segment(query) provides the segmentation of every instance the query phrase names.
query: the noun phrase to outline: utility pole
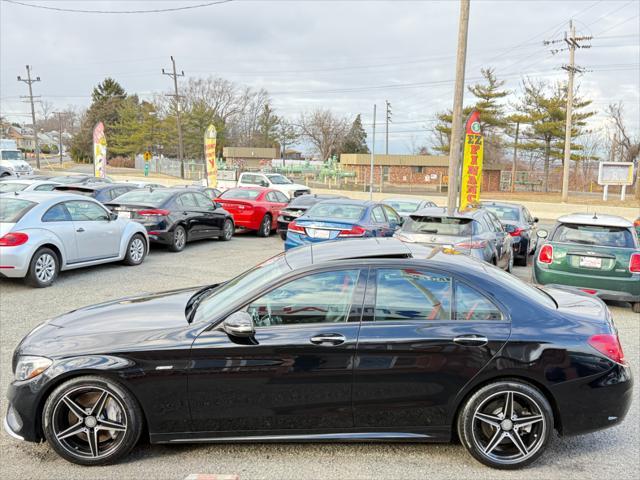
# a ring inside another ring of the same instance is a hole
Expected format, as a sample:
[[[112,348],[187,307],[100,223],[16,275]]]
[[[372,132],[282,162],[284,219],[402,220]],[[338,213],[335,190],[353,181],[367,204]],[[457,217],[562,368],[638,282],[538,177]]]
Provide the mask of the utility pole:
[[[389,153],[389,124],[391,121],[391,106],[390,102],[387,100],[385,101],[386,107],[386,131],[385,154],[388,155]]]
[[[458,180],[461,150],[461,144],[463,121],[463,103],[465,72],[467,41],[470,4],[470,0],[460,0],[460,6],[458,40],[456,67],[456,74],[450,146],[448,174],[449,178],[448,189],[448,200],[447,204],[449,216],[457,206],[458,194]]]
[[[568,202],[571,147],[572,119],[572,113],[574,94],[574,77],[576,72],[580,73],[584,70],[575,66],[575,50],[578,48],[590,48],[590,45],[582,45],[578,42],[583,41],[591,40],[592,36],[576,36],[575,25],[570,19],[569,27],[570,33],[565,32],[564,39],[560,40],[546,41],[545,45],[563,42],[568,46],[566,48],[550,51],[554,54],[565,50],[569,50],[569,64],[562,67],[568,74],[566,117],[565,137],[562,184],[562,203]]]
[[[511,183],[511,193],[515,192],[516,169],[517,159],[518,142],[519,130],[520,120],[516,120],[515,140],[514,145],[513,160],[512,164]]]
[[[370,174],[369,199],[371,202],[373,193],[374,179],[374,166],[375,144],[376,118],[376,110],[377,106],[374,103],[373,113],[373,117],[372,144],[370,160]]]
[[[175,61],[173,56],[171,56],[172,68],[172,72],[165,72],[164,67],[162,70],[162,74],[172,77],[174,85],[174,94],[167,94],[167,96],[173,97],[175,102],[178,134],[178,157],[180,165],[181,178],[185,179],[184,159],[183,142],[183,138],[181,122],[180,105],[180,96],[178,92],[178,88],[177,77],[184,77],[184,70],[179,74],[177,74]]]
[[[34,103],[34,98],[32,88],[32,84],[36,82],[40,82],[40,77],[38,76],[34,79],[31,78],[31,66],[26,65],[27,75],[26,79],[21,78],[21,76],[17,76],[17,80],[25,83],[28,85],[29,93],[28,97],[24,96],[20,98],[29,98],[31,109],[31,113],[33,129],[34,148],[36,157],[36,163],[37,169],[40,169],[40,151],[37,133],[37,129],[36,125]]]
[[[62,112],[56,112],[52,112],[58,116],[59,126],[59,146],[58,144],[59,152],[59,162],[61,166],[63,164],[62,143],[62,128],[63,130],[62,121]]]

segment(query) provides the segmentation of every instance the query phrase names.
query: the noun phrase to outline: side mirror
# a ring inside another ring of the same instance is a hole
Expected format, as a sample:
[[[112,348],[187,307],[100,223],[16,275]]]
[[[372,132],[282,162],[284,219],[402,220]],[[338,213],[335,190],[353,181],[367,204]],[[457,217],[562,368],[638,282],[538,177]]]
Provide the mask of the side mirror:
[[[118,214],[115,212],[110,212],[109,215],[109,221],[114,221],[118,219]]]
[[[222,325],[223,329],[229,336],[245,338],[252,337],[255,335],[255,329],[251,315],[244,311],[239,311],[230,315],[224,320]]]
[[[548,231],[543,229],[539,229],[538,231],[537,229],[537,234],[538,238],[544,239],[548,237]]]
[[[263,180],[261,180],[260,183],[261,186],[264,187],[268,187],[269,185],[269,183],[267,181]]]
[[[214,209],[223,208],[221,203],[217,202],[214,201],[213,204]]]

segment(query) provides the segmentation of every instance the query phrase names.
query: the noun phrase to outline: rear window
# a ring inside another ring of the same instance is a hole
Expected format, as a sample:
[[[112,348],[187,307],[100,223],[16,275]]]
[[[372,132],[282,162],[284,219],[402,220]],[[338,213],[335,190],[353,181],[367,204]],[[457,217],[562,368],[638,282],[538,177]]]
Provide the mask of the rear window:
[[[552,241],[585,245],[615,247],[634,248],[633,236],[630,229],[622,227],[569,224],[568,224],[560,224],[555,231]]]
[[[55,191],[63,191],[67,193],[71,193],[75,194],[88,196],[92,196],[92,195],[94,191],[90,189],[66,188],[68,187],[66,187],[59,186],[54,188]]]
[[[25,189],[28,185],[29,184],[21,183],[6,183],[2,182],[4,183],[0,183],[0,193],[5,193],[10,192],[21,191]]]
[[[21,199],[9,198],[0,198],[0,222],[15,223],[21,219],[28,211],[36,205],[37,203]]]
[[[396,212],[409,214],[415,212],[418,208],[420,206],[420,202],[416,202],[403,200],[385,200],[383,203],[393,208]]]
[[[254,200],[260,195],[261,191],[257,190],[231,189],[224,192],[220,195],[220,198],[231,199],[243,199]]]
[[[471,236],[473,232],[473,220],[469,218],[443,217],[427,216],[415,216],[411,215],[403,225],[403,231],[415,233],[422,233],[438,235],[459,236]]]
[[[520,209],[517,207],[508,206],[492,205],[484,205],[482,206],[491,212],[495,215],[502,221],[520,221]]]
[[[364,212],[364,207],[356,205],[347,205],[328,203],[318,203],[309,209],[306,214],[307,217],[322,218],[329,218],[339,220],[348,220],[355,221],[360,219]]]
[[[117,203],[126,204],[135,204],[137,203],[146,205],[159,206],[171,197],[174,193],[170,191],[159,189],[161,190],[135,190],[122,195],[117,198]]]

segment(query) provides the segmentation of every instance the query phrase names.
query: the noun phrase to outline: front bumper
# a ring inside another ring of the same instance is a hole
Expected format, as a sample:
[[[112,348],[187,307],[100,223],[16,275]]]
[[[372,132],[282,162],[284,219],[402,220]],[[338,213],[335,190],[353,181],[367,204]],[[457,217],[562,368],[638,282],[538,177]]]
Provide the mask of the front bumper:
[[[9,386],[7,393],[9,403],[6,414],[4,418],[4,429],[15,439],[32,442],[37,442],[42,440],[42,434],[40,420],[38,413],[38,405],[41,405],[42,394],[47,388],[43,388],[48,378],[46,373],[32,380],[23,382],[13,381]]]

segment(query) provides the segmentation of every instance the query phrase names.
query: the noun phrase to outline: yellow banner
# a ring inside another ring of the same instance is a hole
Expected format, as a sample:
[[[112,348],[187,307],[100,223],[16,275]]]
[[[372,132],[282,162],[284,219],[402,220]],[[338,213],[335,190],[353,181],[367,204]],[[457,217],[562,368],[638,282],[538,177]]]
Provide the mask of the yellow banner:
[[[463,160],[461,186],[460,211],[479,203],[482,180],[483,154],[483,138],[480,127],[478,112],[474,111],[470,116],[467,122],[463,156]]]
[[[104,124],[100,121],[95,127],[93,131],[93,144],[94,166],[94,177],[104,178],[106,177],[107,155],[107,147]]]
[[[210,125],[207,129],[204,136],[205,159],[207,183],[209,187],[217,187],[217,173],[216,155],[217,133],[214,125]]]

